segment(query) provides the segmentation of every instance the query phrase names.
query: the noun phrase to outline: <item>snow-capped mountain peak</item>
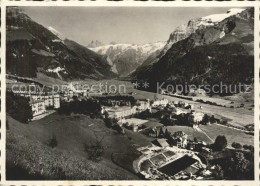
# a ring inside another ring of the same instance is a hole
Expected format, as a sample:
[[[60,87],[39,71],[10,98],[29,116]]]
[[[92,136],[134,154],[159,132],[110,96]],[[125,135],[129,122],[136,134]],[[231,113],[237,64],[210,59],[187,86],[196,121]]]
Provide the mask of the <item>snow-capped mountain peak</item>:
[[[229,17],[240,13],[246,9],[238,8],[231,8],[233,9],[229,9],[226,13],[220,14],[215,14],[207,16],[201,18],[202,21],[209,21],[213,23],[219,22],[224,20],[225,19]]]
[[[67,39],[60,33],[60,32],[53,28],[54,27],[49,26],[48,29],[50,31],[60,39],[63,40]]]
[[[97,47],[89,48],[92,50],[102,55],[106,55],[109,50],[120,50],[120,52],[125,52],[126,50],[133,49],[141,52],[147,54],[149,54],[163,47],[166,43],[167,42],[162,41],[161,42],[157,42],[145,44],[139,44],[141,45],[133,44],[111,44]]]
[[[218,14],[214,14],[199,18],[193,19],[192,19],[188,22],[178,27],[172,32],[165,48],[165,50],[168,50],[172,45],[173,44],[179,41],[188,37],[198,29],[202,27],[214,26],[216,24],[222,21],[227,18],[238,14],[244,11],[246,9],[240,8],[230,8],[226,13]]]
[[[122,76],[128,75],[131,72],[138,66],[152,53],[158,50],[160,50],[165,46],[166,42],[164,41],[161,41],[152,43],[144,44],[115,44],[114,42],[111,44],[95,47],[88,48],[91,50],[101,55],[107,56],[110,62],[110,66],[112,67],[112,72],[116,72]]]

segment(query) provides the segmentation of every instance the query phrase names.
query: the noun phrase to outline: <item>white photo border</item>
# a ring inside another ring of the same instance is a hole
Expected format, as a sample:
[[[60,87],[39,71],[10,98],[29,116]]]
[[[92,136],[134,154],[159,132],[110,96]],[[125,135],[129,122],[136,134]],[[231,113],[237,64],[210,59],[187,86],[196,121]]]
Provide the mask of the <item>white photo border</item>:
[[[259,53],[259,42],[260,28],[259,15],[260,1],[228,1],[224,2],[210,1],[134,1],[130,0],[122,1],[101,1],[103,0],[95,1],[79,1],[75,0],[67,1],[49,1],[51,0],[43,1],[11,1],[5,0],[1,2],[1,121],[2,125],[0,130],[1,134],[0,146],[1,152],[0,164],[1,170],[1,184],[4,185],[149,185],[183,185],[187,186],[195,185],[202,186],[207,185],[211,185],[213,186],[218,185],[231,186],[236,185],[259,186],[259,143],[259,97],[260,93],[259,80],[259,70],[260,66]],[[6,64],[5,58],[6,46],[6,32],[5,28],[6,24],[5,15],[7,6],[62,6],[71,6],[102,7],[106,6],[113,7],[122,7],[120,6],[135,7],[139,6],[142,7],[250,7],[254,7],[255,12],[254,35],[254,76],[255,74],[254,83],[254,94],[255,98],[254,119],[255,128],[254,135],[254,144],[255,150],[254,154],[255,162],[255,180],[249,181],[219,181],[215,180],[205,181],[167,181],[116,181],[108,180],[70,181],[26,181],[6,181],[5,169],[6,167],[6,154],[5,150],[6,134],[6,113],[5,106],[6,102],[5,98],[6,84],[6,76],[5,78],[6,70],[5,68]]]

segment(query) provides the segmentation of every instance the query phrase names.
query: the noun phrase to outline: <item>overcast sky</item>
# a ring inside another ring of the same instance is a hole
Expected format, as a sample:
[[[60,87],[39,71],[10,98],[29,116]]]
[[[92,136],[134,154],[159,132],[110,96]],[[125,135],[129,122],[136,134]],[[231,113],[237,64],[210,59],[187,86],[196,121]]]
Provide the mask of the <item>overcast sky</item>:
[[[193,8],[155,7],[23,7],[24,10],[32,19],[46,27],[52,26],[66,37],[75,41],[83,45],[88,45],[93,40],[98,40],[106,44],[110,43],[112,41],[119,43],[136,43],[134,44],[149,43],[159,41],[166,41],[169,37],[170,33],[178,26],[185,23],[191,19],[218,13],[225,13],[229,8],[199,8],[191,7]]]

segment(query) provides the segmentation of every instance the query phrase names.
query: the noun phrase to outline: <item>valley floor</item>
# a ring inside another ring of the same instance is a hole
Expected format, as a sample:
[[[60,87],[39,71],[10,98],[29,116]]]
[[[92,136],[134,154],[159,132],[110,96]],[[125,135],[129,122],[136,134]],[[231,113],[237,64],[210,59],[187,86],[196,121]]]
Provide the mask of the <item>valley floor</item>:
[[[164,98],[168,99],[170,101],[181,101],[193,104],[194,106],[194,110],[198,112],[209,113],[207,114],[212,114],[219,117],[228,119],[232,125],[239,126],[246,126],[246,125],[254,123],[254,110],[249,110],[246,108],[235,108],[223,107],[201,103],[194,101],[178,98],[165,95],[156,94],[156,95],[159,99]],[[135,97],[138,98],[147,98],[154,99],[155,93],[147,92],[146,91],[134,90],[136,93]]]
[[[55,113],[39,120],[30,122],[29,124],[23,124],[7,116],[9,128],[7,131],[7,167],[15,162],[22,166],[21,168],[28,167],[27,164],[31,165],[32,169],[28,171],[41,173],[43,171],[44,179],[80,179],[95,180],[99,179],[106,180],[136,180],[140,178],[134,173],[132,163],[139,155],[136,149],[139,147],[149,145],[154,139],[147,136],[141,133],[125,129],[125,135],[118,134],[115,130],[107,128],[102,119],[91,119],[87,116],[82,115],[78,116],[66,116]],[[211,105],[164,95],[156,94],[149,92],[134,89],[132,83],[113,80],[109,80],[108,83],[125,84],[127,89],[127,93],[134,92],[133,96],[137,99],[149,99],[153,100],[155,96],[160,99],[165,98],[171,101],[182,101],[193,104],[195,112],[200,112],[212,114],[219,117],[228,119],[232,125],[243,126],[254,123],[254,111],[243,108],[237,108],[223,107]],[[192,139],[195,137],[208,143],[212,143],[218,135],[225,135],[227,139],[229,148],[233,142],[249,145],[254,145],[254,136],[247,134],[243,131],[214,124],[209,125],[200,125],[198,129],[182,126],[168,126],[167,128],[170,132],[183,131]],[[95,162],[88,159],[88,155],[84,150],[84,143],[90,144],[94,144],[100,140],[105,152],[100,162]],[[57,136],[58,146],[54,148],[50,148],[47,144],[52,135]],[[7,179],[19,179],[10,171],[14,167],[10,167],[7,171]],[[42,163],[43,168],[35,166],[39,163],[39,158]],[[152,126],[157,125],[157,121],[150,121]],[[25,177],[29,179],[38,179],[37,178]],[[55,175],[62,175],[56,178]],[[92,84],[97,82],[91,81]]]

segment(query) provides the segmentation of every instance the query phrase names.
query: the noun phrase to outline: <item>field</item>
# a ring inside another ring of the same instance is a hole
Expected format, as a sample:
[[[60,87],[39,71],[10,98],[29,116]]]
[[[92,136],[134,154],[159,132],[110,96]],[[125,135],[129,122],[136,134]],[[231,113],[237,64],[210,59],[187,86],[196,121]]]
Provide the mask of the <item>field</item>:
[[[146,146],[150,144],[151,144],[151,143],[154,139],[147,136],[143,134],[138,132],[134,132],[131,130],[125,129],[125,131],[126,135],[137,148],[142,146]]]
[[[151,128],[156,127],[163,126],[163,124],[159,123],[159,121],[155,119],[151,119],[147,122],[143,124],[148,128]]]
[[[216,106],[203,103],[196,102],[194,101],[186,100],[174,97],[147,92],[138,90],[134,90],[137,94],[133,96],[137,98],[137,99],[141,99],[148,98],[152,100],[155,96],[160,99],[162,98],[166,98],[170,101],[182,101],[193,104],[194,106],[194,110],[198,112],[209,113],[207,114],[212,114],[221,118],[227,118],[231,120],[230,122],[232,125],[241,126],[246,126],[246,125],[254,123],[254,112],[253,110],[249,110],[246,108],[233,108]],[[219,102],[220,97],[215,100]],[[199,107],[202,106],[202,109]],[[211,100],[214,99],[213,97]]]
[[[75,175],[70,175],[69,179],[87,179],[91,180],[96,179],[139,179],[137,176],[118,166],[112,162],[111,157],[112,153],[122,153],[129,154],[133,153],[134,141],[129,139],[128,135],[125,136],[118,134],[113,130],[106,127],[101,119],[91,119],[86,116],[80,116],[80,118],[72,116],[61,116],[55,113],[40,120],[31,122],[30,124],[23,124],[16,121],[8,116],[9,129],[7,133],[7,155],[10,161],[6,162],[14,161],[22,163],[20,164],[32,163],[33,156],[29,155],[21,158],[15,155],[20,151],[22,152],[18,154],[29,153],[35,154],[35,156],[50,157],[46,166],[59,164],[62,168],[58,168],[64,171],[67,176],[68,167],[62,167],[71,163],[73,168],[73,162],[62,158],[55,160],[51,158],[60,153],[64,154],[64,157],[74,158],[74,161],[81,161],[74,164],[81,164],[84,166],[80,172],[82,172],[79,177],[79,173],[75,173]],[[89,144],[94,144],[100,140],[104,149],[104,154],[100,162],[94,162],[88,159],[88,155],[84,150],[84,143]],[[56,137],[59,145],[53,149],[47,145],[47,142],[51,137],[53,133]],[[35,164],[30,167],[38,167],[37,162],[39,160],[35,160]],[[53,178],[53,175],[47,175],[46,178]],[[91,173],[82,174],[91,170]],[[53,174],[50,170],[47,174]],[[67,163],[60,163],[60,161],[64,161]],[[36,149],[31,152],[30,149]],[[79,168],[74,167],[76,171]],[[37,148],[33,145],[37,144]],[[71,170],[69,174],[73,174]],[[147,141],[141,143],[147,143]]]
[[[212,138],[214,139],[219,135],[225,135],[227,139],[229,147],[232,143],[235,142],[239,143],[243,145],[245,144],[250,145],[254,145],[254,136],[246,134],[245,133],[245,132],[221,126],[212,124],[213,125],[200,125],[200,128],[205,132]]]
[[[178,131],[182,131],[188,135],[188,139],[193,140],[194,140],[195,137],[199,140],[205,141],[206,143],[210,144],[213,142],[203,133],[195,130],[191,127],[185,126],[167,126],[168,131],[172,133],[173,135],[173,133]]]

